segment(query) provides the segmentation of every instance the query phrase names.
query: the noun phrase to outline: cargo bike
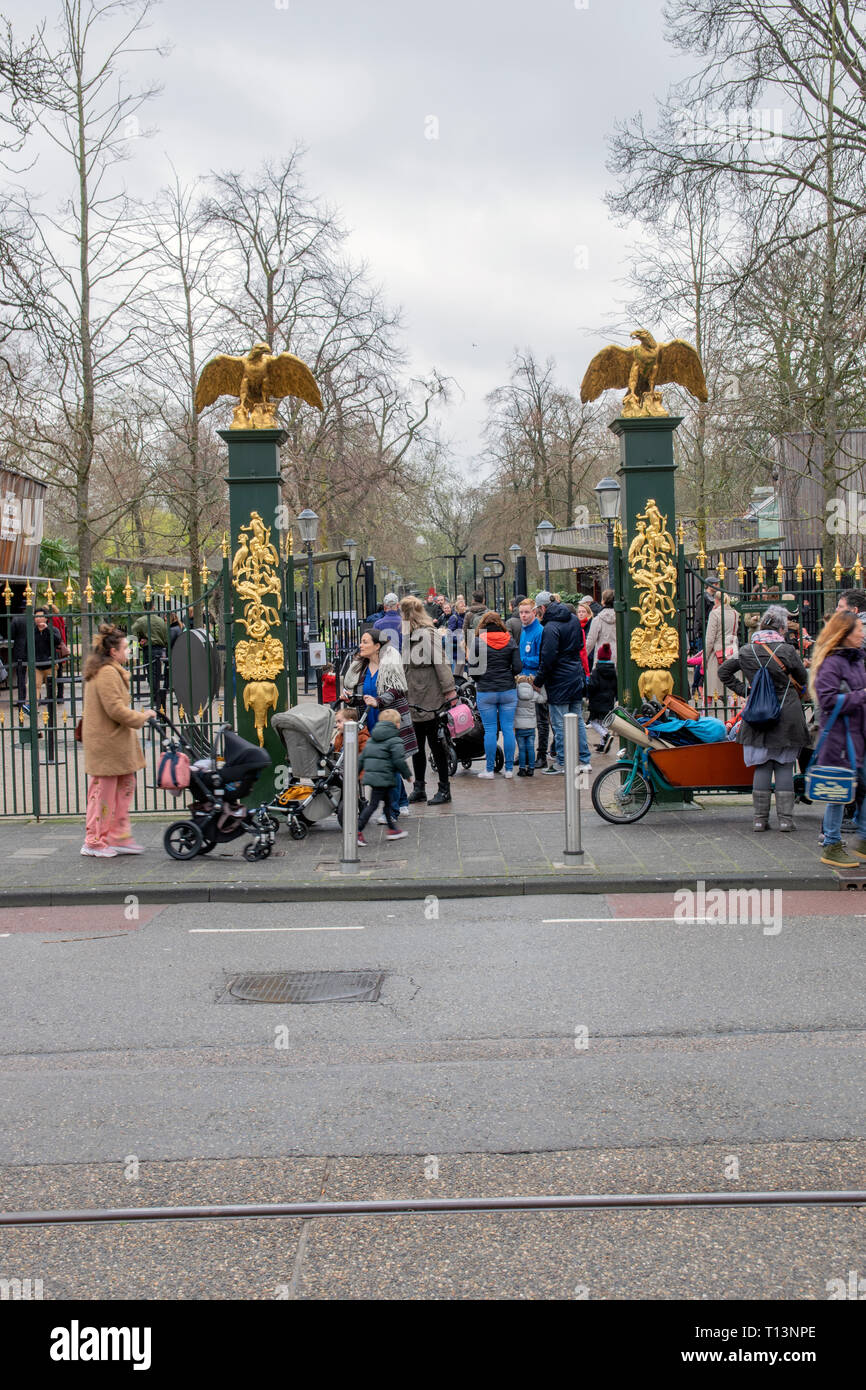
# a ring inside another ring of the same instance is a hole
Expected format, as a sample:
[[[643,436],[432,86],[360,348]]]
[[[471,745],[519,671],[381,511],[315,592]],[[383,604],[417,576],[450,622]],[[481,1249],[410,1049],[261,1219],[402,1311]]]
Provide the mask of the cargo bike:
[[[673,745],[653,730],[654,720],[640,723],[626,710],[618,708],[605,717],[604,724],[629,745],[620,752],[617,762],[600,773],[591,787],[592,804],[599,815],[611,824],[631,824],[645,816],[660,793],[751,794],[754,769],[745,765],[742,745],[731,740]],[[669,695],[661,712],[685,721],[698,719],[698,713],[683,700]],[[804,771],[810,755],[810,748],[803,748],[794,780],[796,800],[809,805],[804,792]]]

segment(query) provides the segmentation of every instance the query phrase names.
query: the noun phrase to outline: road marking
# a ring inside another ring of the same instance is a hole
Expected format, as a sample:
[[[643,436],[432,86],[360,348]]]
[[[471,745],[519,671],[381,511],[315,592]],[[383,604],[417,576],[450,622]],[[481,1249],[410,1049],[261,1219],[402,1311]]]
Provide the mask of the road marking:
[[[10,933],[0,933],[0,937],[8,937],[12,934]]]
[[[250,933],[277,932],[347,931],[357,931],[366,929],[363,925],[347,926],[292,927],[252,928],[222,928],[188,929],[188,934]]]
[[[707,919],[663,917],[620,917],[612,916],[604,918],[599,917],[558,919],[542,919],[542,924],[610,923],[625,922],[650,922],[654,923],[673,922],[688,924],[707,924]],[[715,921],[708,923],[715,925]]]

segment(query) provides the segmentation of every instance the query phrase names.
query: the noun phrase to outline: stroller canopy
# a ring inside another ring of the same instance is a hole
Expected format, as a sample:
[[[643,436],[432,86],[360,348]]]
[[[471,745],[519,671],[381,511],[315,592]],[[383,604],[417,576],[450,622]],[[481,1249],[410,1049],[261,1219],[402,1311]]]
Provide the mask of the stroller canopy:
[[[226,730],[223,743],[224,765],[220,770],[222,777],[238,778],[247,773],[258,771],[271,765],[271,759],[266,750],[248,742],[231,730]]]
[[[334,712],[329,706],[311,705],[297,706],[285,712],[275,714],[271,720],[271,725],[280,737],[286,749],[289,763],[295,776],[309,778],[316,776],[320,759],[330,749],[334,726]]]

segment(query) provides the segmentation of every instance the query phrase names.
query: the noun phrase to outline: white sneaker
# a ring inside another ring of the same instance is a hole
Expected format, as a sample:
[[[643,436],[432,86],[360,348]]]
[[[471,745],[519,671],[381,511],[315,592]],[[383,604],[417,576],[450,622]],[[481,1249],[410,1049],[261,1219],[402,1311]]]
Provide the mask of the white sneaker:
[[[507,779],[513,779],[513,771],[509,770],[505,770],[503,776]]]
[[[91,847],[83,845],[80,852],[82,856],[97,857],[117,857],[117,850],[112,847]]]
[[[477,773],[477,777],[483,779],[493,779],[495,775],[494,772],[485,770]]]
[[[380,825],[387,825],[388,821],[386,816],[384,813],[380,813],[376,819],[376,823]]]

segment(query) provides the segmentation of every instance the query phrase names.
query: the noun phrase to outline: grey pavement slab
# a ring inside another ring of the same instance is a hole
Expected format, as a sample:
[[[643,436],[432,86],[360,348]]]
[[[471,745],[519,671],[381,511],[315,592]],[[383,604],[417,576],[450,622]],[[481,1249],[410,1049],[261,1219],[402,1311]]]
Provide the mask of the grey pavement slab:
[[[303,842],[294,842],[282,828],[270,859],[247,864],[237,844],[181,864],[169,858],[162,847],[165,819],[140,817],[135,830],[147,853],[100,861],[80,857],[81,828],[73,822],[3,822],[0,826],[4,870],[0,893],[0,906],[34,902],[113,901],[129,892],[140,894],[143,901],[216,901],[253,895],[278,900],[376,896],[386,882],[389,893],[400,898],[430,891],[450,895],[504,891],[510,893],[587,892],[680,886],[686,876],[712,883],[812,888],[835,886],[855,878],[821,864],[818,840],[820,813],[815,807],[797,809],[798,831],[792,835],[752,833],[748,806],[724,805],[670,812],[654,811],[634,826],[614,827],[600,820],[586,805],[583,816],[584,859],[576,868],[563,866],[564,816],[556,810],[485,810],[472,814],[447,808],[413,807],[402,821],[408,838],[388,844],[383,826],[367,827],[368,847],[359,849],[360,873],[348,876],[341,872],[342,837],[334,819],[313,828]]]

